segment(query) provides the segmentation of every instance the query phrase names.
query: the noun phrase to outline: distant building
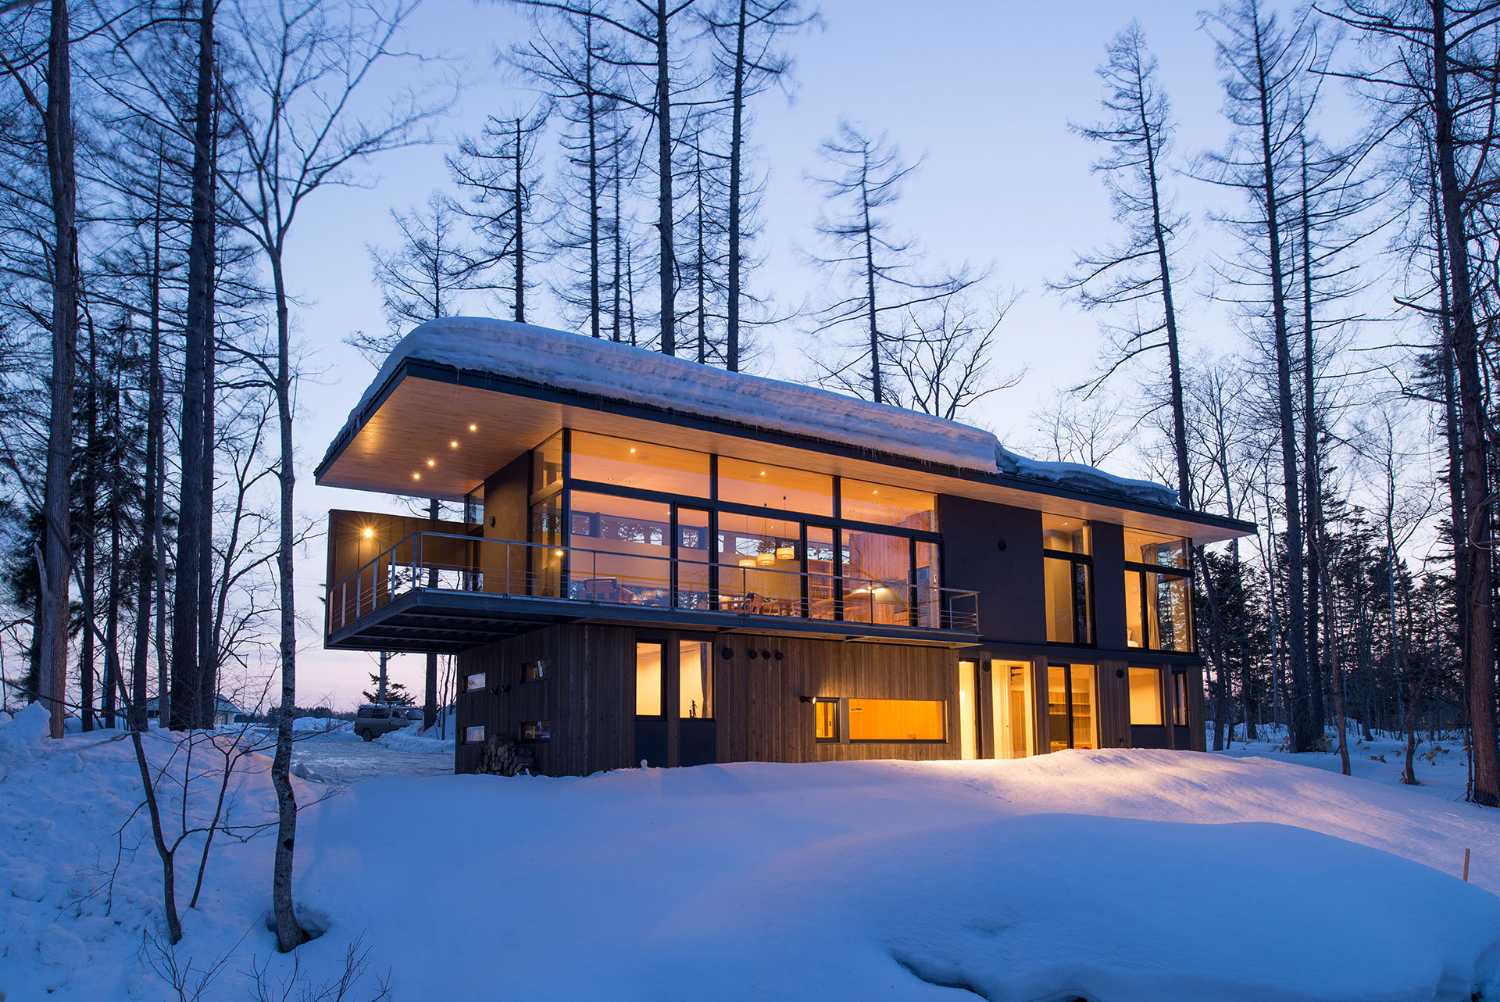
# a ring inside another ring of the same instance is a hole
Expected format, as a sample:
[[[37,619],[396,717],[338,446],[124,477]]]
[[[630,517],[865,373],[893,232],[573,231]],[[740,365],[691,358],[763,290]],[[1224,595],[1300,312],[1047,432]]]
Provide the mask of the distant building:
[[[223,696],[216,697],[213,725],[218,726],[226,725],[234,722],[237,715],[242,715],[244,711],[231,701]],[[152,720],[159,718],[159,697],[150,697],[146,702],[147,718]]]

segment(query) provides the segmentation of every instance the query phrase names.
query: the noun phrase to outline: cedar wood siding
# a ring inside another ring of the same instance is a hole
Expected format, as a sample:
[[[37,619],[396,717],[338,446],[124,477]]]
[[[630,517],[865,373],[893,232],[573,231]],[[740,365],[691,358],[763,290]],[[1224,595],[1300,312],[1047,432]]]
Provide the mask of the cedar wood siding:
[[[716,761],[802,762],[892,758],[923,760],[957,758],[960,754],[956,663],[961,654],[942,648],[737,634],[672,633],[602,625],[565,623],[464,651],[457,657],[459,736],[469,725],[484,724],[487,738],[517,739],[523,721],[546,721],[551,740],[531,746],[537,772],[548,775],[575,775],[636,765],[634,730],[635,640],[710,640],[714,658]],[[803,696],[941,699],[949,710],[945,741],[920,743],[820,742],[814,738],[813,706]],[[669,764],[675,764],[678,734],[677,680],[670,673],[666,683]],[[476,769],[481,747],[460,741],[456,745],[456,770],[467,773]],[[524,664],[543,659],[547,675],[539,682],[522,683]],[[485,672],[484,691],[463,692],[468,674]]]

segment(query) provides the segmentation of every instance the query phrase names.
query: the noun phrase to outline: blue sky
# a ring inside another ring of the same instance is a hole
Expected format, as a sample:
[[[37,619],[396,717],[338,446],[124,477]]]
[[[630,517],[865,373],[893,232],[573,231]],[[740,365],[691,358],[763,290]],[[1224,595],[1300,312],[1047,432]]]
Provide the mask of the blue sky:
[[[1088,167],[1094,152],[1067,125],[1096,117],[1100,88],[1094,72],[1106,42],[1133,14],[1120,4],[1090,0],[1069,4],[1064,15],[1054,4],[829,0],[822,5],[823,28],[805,31],[789,44],[796,61],[791,99],[774,92],[759,98],[752,142],[768,177],[764,208],[766,261],[753,283],[787,309],[806,301],[821,281],[799,251],[810,246],[819,201],[805,174],[816,166],[815,149],[843,116],[891,136],[909,158],[924,160],[895,216],[935,265],[967,263],[990,269],[995,289],[1021,293],[1004,326],[995,359],[996,370],[1027,369],[1023,385],[988,398],[967,416],[1019,447],[1032,437],[1032,415],[1089,372],[1101,341],[1095,321],[1044,287],[1067,271],[1074,252],[1114,236],[1107,199]],[[433,144],[387,154],[363,168],[363,187],[325,192],[311,203],[289,254],[298,336],[314,375],[302,385],[299,403],[300,513],[321,520],[332,507],[381,508],[385,497],[314,487],[310,471],[374,372],[343,340],[353,330],[385,327],[365,248],[393,240],[388,210],[414,207],[447,182],[443,160],[460,134],[477,131],[485,115],[530,103],[531,97],[493,57],[532,30],[525,15],[508,5],[430,0],[409,25],[408,48],[447,55],[465,85],[451,112],[433,125]],[[1161,81],[1173,102],[1179,160],[1221,144],[1225,134],[1213,52],[1193,4],[1157,3],[1135,10],[1161,63]],[[301,702],[356,702],[371,656],[324,652],[315,631],[307,631],[302,657]],[[1189,295],[1184,320],[1187,353],[1234,351],[1239,343],[1221,315]],[[799,322],[769,336],[773,350],[759,365],[767,375],[801,379],[809,371]],[[1200,210],[1214,194],[1184,178],[1172,178],[1180,204],[1196,217],[1189,258],[1206,253],[1217,241]],[[319,538],[299,559],[299,612],[315,621],[323,574],[323,542]],[[393,676],[420,689],[420,657],[395,658]],[[545,302],[530,319],[555,323]],[[1199,267],[1190,282],[1201,287],[1208,269]],[[493,312],[493,304],[474,303],[471,312]]]

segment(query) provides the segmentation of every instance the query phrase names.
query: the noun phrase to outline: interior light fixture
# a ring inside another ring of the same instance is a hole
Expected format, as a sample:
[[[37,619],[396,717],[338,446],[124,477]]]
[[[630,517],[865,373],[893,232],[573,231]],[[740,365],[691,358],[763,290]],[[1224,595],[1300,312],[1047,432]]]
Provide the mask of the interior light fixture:
[[[459,446],[459,441],[456,439],[452,439],[449,443],[450,449],[457,449]]]
[[[745,557],[738,560],[738,566],[742,568],[747,568],[754,567],[756,562],[754,558]]]
[[[784,544],[776,548],[775,555],[776,559],[788,561],[796,559],[796,551],[794,546],[789,544]]]
[[[767,471],[763,470],[760,470],[758,475],[761,477],[765,477],[767,475]]]
[[[477,423],[470,423],[468,426],[468,430],[472,433],[477,432],[478,428]]]
[[[367,540],[374,538],[374,531],[373,527],[367,525],[361,528],[361,538]]]
[[[426,460],[426,464],[428,468],[434,468],[436,464],[434,458],[430,458]]]
[[[633,446],[628,449],[629,455],[637,455],[637,448]]]
[[[761,552],[756,555],[754,563],[760,566],[769,566],[773,565],[776,559],[776,554],[772,552]]]
[[[421,481],[421,473],[417,471],[413,471],[411,474],[412,481]]]

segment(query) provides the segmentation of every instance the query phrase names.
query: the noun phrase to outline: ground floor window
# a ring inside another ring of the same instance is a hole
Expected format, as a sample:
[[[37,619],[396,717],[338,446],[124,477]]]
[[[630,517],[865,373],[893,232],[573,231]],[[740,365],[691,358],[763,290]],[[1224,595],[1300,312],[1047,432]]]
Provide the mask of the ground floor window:
[[[464,731],[464,743],[482,743],[485,739],[485,725],[468,725]]]
[[[1086,749],[1094,747],[1094,712],[1093,667],[1089,665],[1049,665],[1048,670],[1048,729],[1049,751],[1058,751],[1070,748]]]
[[[817,699],[813,700],[815,740],[833,742],[839,740],[838,719],[838,701],[834,699]]]
[[[486,682],[486,674],[482,672],[467,674],[465,681],[465,692],[476,692],[481,691],[485,688]]]
[[[1173,670],[1173,692],[1172,715],[1174,725],[1180,727],[1189,726],[1189,716],[1187,671],[1183,670]]]
[[[849,698],[849,741],[876,741],[905,742],[926,741],[941,742],[946,740],[945,711],[945,700]]]
[[[1163,724],[1162,674],[1159,669],[1132,667],[1128,669],[1129,709],[1130,724],[1134,726],[1159,726]]]
[[[961,758],[966,760],[978,758],[977,697],[977,685],[978,663],[972,660],[959,660],[958,665],[959,729]]]
[[[713,657],[712,645],[705,641],[679,641],[679,716],[684,719],[712,719],[714,715]]]
[[[635,713],[636,717],[659,717],[663,715],[663,661],[664,645],[659,642],[637,642],[636,646],[636,682]]]

